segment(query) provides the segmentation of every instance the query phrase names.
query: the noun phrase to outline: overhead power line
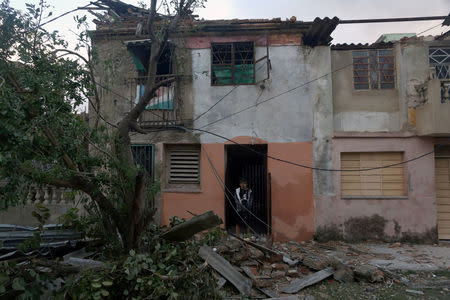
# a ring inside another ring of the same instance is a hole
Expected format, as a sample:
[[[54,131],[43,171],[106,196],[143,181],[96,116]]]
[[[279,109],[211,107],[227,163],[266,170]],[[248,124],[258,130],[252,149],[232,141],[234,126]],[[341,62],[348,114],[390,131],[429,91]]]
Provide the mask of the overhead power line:
[[[268,102],[281,96],[289,93],[305,86],[323,78],[334,73],[353,65],[353,61],[352,63],[345,65],[330,72],[313,79],[283,92],[268,98],[262,101],[248,106],[240,110],[230,114],[224,117],[206,124],[200,127],[200,128],[204,128],[231,117],[241,113],[259,105]]]
[[[266,158],[303,168],[320,171],[337,172],[363,172],[382,169],[393,167],[400,165],[406,164],[417,160],[427,156],[433,153],[437,150],[444,145],[439,145],[433,150],[413,158],[397,163],[387,165],[378,167],[367,168],[359,169],[340,169],[320,168],[298,163],[288,160],[283,159],[260,152],[254,149],[243,144],[241,144],[228,138],[223,136],[206,130],[193,128],[186,128],[181,126],[177,126],[180,128],[189,131],[197,131],[207,133],[225,140],[237,145],[244,149],[248,150]]]

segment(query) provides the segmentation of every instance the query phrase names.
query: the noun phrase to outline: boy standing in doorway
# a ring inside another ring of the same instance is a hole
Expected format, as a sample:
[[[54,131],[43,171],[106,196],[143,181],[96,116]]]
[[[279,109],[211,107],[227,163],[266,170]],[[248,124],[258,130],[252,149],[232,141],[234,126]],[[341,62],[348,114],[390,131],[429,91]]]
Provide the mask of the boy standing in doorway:
[[[247,225],[249,222],[249,212],[248,212],[251,208],[253,200],[253,194],[252,190],[248,186],[248,182],[246,178],[240,178],[239,187],[235,191],[234,199],[238,215],[237,218],[237,229],[236,234],[244,234],[249,233],[249,229]]]

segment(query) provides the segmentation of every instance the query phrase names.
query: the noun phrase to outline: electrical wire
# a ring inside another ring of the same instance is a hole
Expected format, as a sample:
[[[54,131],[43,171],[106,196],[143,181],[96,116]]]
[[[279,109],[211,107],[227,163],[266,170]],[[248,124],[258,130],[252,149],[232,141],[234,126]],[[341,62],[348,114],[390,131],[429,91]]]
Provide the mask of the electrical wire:
[[[233,204],[229,199],[228,193],[234,197],[233,194],[226,185],[212,162],[204,146],[200,143],[202,149],[215,176],[218,181],[219,184],[224,191],[225,195],[225,197],[230,204],[233,209],[239,217],[250,230],[257,236],[257,232],[246,222],[245,222],[244,218],[235,208]],[[267,223],[262,220],[257,216],[249,209],[246,206],[242,205],[242,207],[256,219],[268,228],[270,228],[272,231],[277,233],[284,238],[289,241],[290,241],[294,242],[286,235],[282,232],[277,230]]]
[[[308,169],[320,171],[337,172],[362,172],[383,169],[401,165],[409,163],[422,158],[429,155],[433,153],[445,144],[440,144],[433,150],[413,158],[397,163],[387,165],[378,167],[358,169],[336,169],[322,168],[314,167],[294,162],[276,157],[257,151],[245,145],[232,140],[223,136],[206,130],[193,128],[186,128],[187,130],[196,131],[207,133],[225,140],[237,145],[244,149],[248,150],[266,158],[267,158],[288,164]],[[182,129],[185,127],[177,126]]]
[[[198,120],[201,117],[207,113],[223,100],[236,89],[237,89],[238,85],[236,85],[227,93],[216,102],[209,108],[207,110],[200,114],[192,120],[194,121]]]
[[[203,144],[200,143],[200,140],[199,142],[207,159],[214,174],[220,185],[224,191],[226,200],[228,201],[230,205],[245,225],[256,235],[257,233],[245,220],[245,218],[239,214],[238,210],[234,207],[234,205],[227,194],[226,190],[223,188],[226,187],[217,171],[214,166]]]
[[[246,107],[240,110],[230,114],[224,117],[214,121],[206,124],[200,127],[200,129],[209,126],[226,119],[234,116],[250,109],[259,105],[267,102],[289,93],[305,86],[311,83],[321,79],[327,76],[353,65],[353,61],[352,63],[345,65],[330,72],[313,79],[295,87],[285,91],[279,94],[275,95],[255,104]]]
[[[416,34],[416,36],[418,36],[424,33],[437,27],[443,24],[442,22],[429,28],[421,32]]]

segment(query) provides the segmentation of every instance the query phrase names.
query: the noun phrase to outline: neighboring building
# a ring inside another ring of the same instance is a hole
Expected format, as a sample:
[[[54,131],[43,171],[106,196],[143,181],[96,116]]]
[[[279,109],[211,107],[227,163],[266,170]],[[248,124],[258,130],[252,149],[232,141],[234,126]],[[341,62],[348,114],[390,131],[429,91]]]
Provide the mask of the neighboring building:
[[[226,228],[232,228],[236,221],[220,180],[233,193],[241,176],[247,176],[257,199],[253,208],[260,221],[255,218],[251,220],[252,227],[260,233],[272,232],[279,239],[285,236],[293,240],[307,240],[318,234],[334,232],[348,236],[376,223],[371,237],[393,239],[404,237],[426,239],[450,239],[449,159],[450,147],[439,147],[437,152],[410,163],[364,172],[313,170],[269,158],[273,157],[320,169],[362,169],[400,163],[431,151],[450,137],[450,122],[445,118],[450,112],[449,90],[450,42],[447,37],[404,37],[399,40],[391,35],[372,45],[329,45],[330,35],[338,23],[338,19],[316,19],[313,23],[293,20],[220,20],[210,21],[186,20],[158,64],[158,77],[176,76],[176,82],[160,88],[140,120],[141,126],[156,131],[148,134],[131,133],[133,152],[137,161],[146,167],[150,174],[161,181],[162,189],[157,198],[158,220],[167,225],[171,216],[188,217],[211,209],[224,219]],[[127,10],[115,11],[121,22],[99,21],[91,36],[99,55],[109,63],[97,66],[96,81],[100,83],[101,115],[114,124],[142,96],[150,44],[138,30],[145,18]],[[212,132],[217,136],[200,131],[188,132],[177,126],[202,129]],[[234,142],[225,141],[218,136],[224,136]],[[245,144],[247,150],[233,143]],[[272,230],[263,224],[271,224]]]
[[[450,40],[440,37],[412,37],[396,43],[377,43],[370,45],[335,45],[331,47],[332,69],[337,69],[349,63],[353,66],[333,74],[333,108],[334,128],[332,157],[334,169],[362,169],[394,164],[412,159],[437,149],[436,152],[409,163],[396,165],[392,167],[364,172],[343,172],[327,173],[325,181],[334,183],[334,190],[315,198],[316,233],[323,234],[334,230],[348,236],[360,231],[370,238],[429,240],[450,239],[450,207],[449,146],[437,146],[450,144],[450,99],[448,94],[450,78]],[[322,182],[315,182],[315,190],[322,190]]]

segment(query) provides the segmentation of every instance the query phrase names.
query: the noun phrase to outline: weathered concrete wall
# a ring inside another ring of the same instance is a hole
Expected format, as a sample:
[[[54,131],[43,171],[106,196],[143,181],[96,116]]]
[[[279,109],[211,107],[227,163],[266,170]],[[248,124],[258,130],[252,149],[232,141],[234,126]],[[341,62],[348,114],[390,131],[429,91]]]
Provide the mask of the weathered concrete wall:
[[[32,212],[36,210],[36,206],[25,204],[27,205],[22,205],[11,207],[4,211],[0,211],[0,224],[9,224],[29,226],[37,226],[39,222],[32,216]],[[73,203],[74,204],[67,203],[69,204],[44,204],[42,205],[49,209],[50,216],[46,223],[47,224],[56,224],[60,222],[59,219],[60,216],[66,213],[72,208],[77,207],[81,216],[85,213],[84,209],[81,204],[77,206]]]
[[[399,131],[401,127],[400,110],[400,105],[398,89],[380,90],[355,90],[353,83],[352,50],[335,50],[331,52],[331,70],[343,69],[333,73],[333,83],[332,87],[334,120],[334,127],[335,131],[365,131],[369,132],[386,131]],[[399,76],[398,68],[396,70],[396,81]],[[346,64],[351,66],[343,68]]]
[[[124,113],[130,110],[134,102],[134,98],[132,98],[133,88],[126,82],[131,78],[137,77],[137,73],[131,56],[126,49],[124,42],[135,39],[134,36],[113,36],[102,37],[94,38],[93,43],[93,49],[97,52],[98,60],[95,69],[95,81],[98,83],[97,88],[99,92],[100,102],[100,114],[108,121],[115,124],[123,117]],[[95,111],[90,104],[89,111],[89,117],[91,125],[95,117]]]
[[[370,199],[362,197],[357,199],[346,199],[341,197],[340,172],[334,173],[333,179],[335,186],[335,195],[326,197],[316,197],[315,203],[316,207],[315,229],[319,230],[326,227],[331,228],[335,226],[342,229],[346,221],[352,218],[363,218],[378,215],[385,219],[384,238],[399,238],[404,234],[412,233],[417,234],[425,234],[433,231],[437,223],[437,218],[434,175],[434,158],[432,154],[418,160],[404,165],[404,171],[407,189],[407,196],[399,199],[395,198]],[[333,141],[333,165],[336,169],[340,168],[340,158],[341,152],[377,152],[392,151],[404,153],[404,160],[410,159],[433,150],[434,145],[431,139],[412,137],[407,138],[397,137],[388,138],[378,137],[359,137],[336,138]]]
[[[330,91],[326,87],[331,84],[328,77],[319,80],[269,101],[256,106],[234,116],[207,127],[206,129],[227,137],[240,136],[252,136],[261,138],[270,142],[303,142],[312,140],[312,132],[314,100],[318,94],[324,101],[328,101]],[[265,89],[261,89],[259,85],[240,85],[208,113],[194,123],[194,127],[199,128],[206,124],[217,120],[237,111],[256,104],[300,85],[328,72],[330,67],[326,63],[329,59],[329,50],[325,47],[317,47],[313,49],[302,46],[270,46],[269,52],[272,68],[269,79],[265,84]],[[210,49],[192,49],[193,88],[195,99],[194,115],[199,115],[232,89],[232,86],[211,86]],[[201,141],[207,143],[224,141],[220,139],[206,134],[201,136]],[[255,47],[256,59],[266,55],[266,47]]]
[[[317,93],[314,104],[313,113],[313,167],[323,169],[332,169],[332,139],[334,131],[333,116],[333,110],[332,87],[331,75],[329,75],[319,80],[317,87]],[[314,196],[325,195],[330,195],[334,193],[334,188],[332,178],[332,173],[322,171],[314,170]],[[321,47],[321,51],[329,53],[314,57],[319,60],[313,62],[313,64],[318,66],[317,70],[310,76],[318,78],[324,74],[331,74],[331,61],[330,51],[328,47]],[[320,72],[324,72],[322,75]]]

